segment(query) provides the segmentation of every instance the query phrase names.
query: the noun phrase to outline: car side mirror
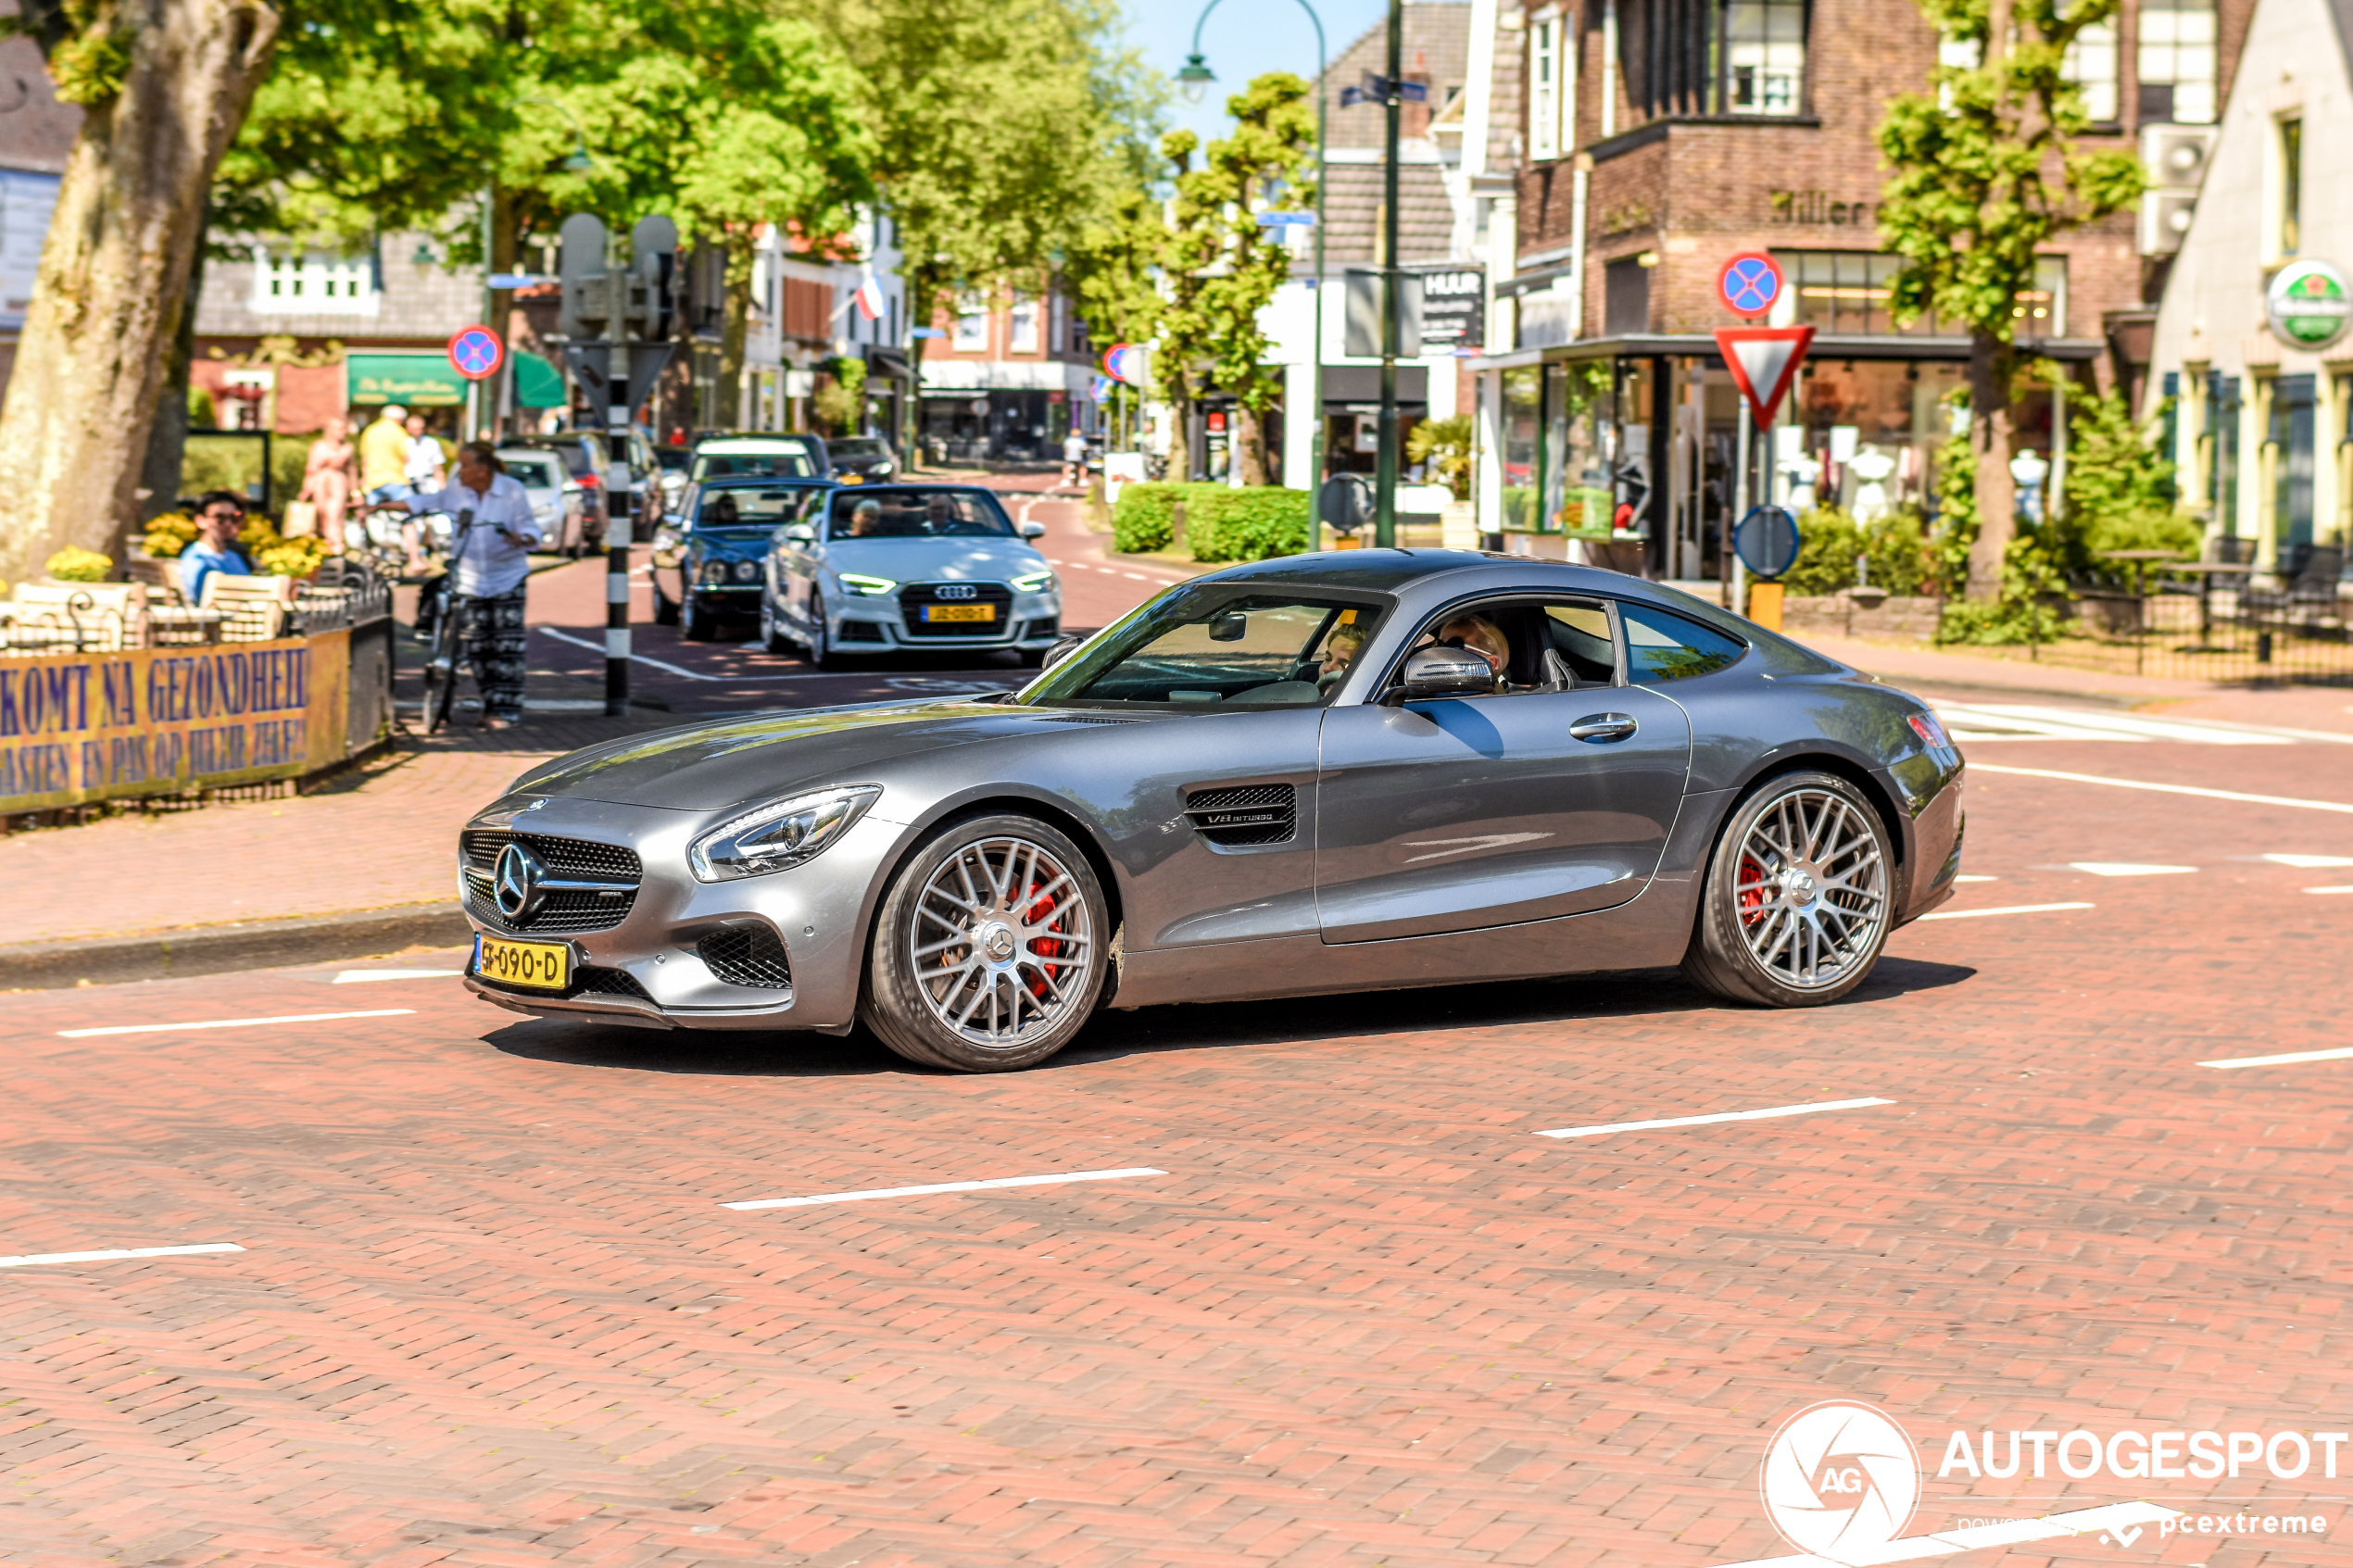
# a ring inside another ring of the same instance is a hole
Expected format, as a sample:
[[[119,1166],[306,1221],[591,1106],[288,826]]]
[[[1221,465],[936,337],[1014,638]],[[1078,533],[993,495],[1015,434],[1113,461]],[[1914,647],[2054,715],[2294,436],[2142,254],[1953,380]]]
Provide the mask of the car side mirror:
[[[1048,532],[1043,524],[1033,521],[1023,521],[1018,526],[1018,532],[1021,537],[1026,540],[1034,540],[1043,537]]]
[[[1040,670],[1051,669],[1075,652],[1086,640],[1083,635],[1072,633],[1061,636],[1050,647],[1042,657]]]
[[[1467,648],[1441,646],[1418,649],[1408,658],[1397,684],[1382,699],[1389,704],[1491,694],[1496,688],[1493,670],[1482,656]]]
[[[817,542],[814,529],[803,524],[788,526],[782,531],[782,537],[787,542],[799,545],[812,545]]]

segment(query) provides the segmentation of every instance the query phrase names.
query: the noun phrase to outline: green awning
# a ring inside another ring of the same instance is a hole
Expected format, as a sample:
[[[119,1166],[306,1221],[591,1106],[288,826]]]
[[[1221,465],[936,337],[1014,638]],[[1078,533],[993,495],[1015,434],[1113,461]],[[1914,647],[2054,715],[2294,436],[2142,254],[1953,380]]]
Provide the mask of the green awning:
[[[397,353],[354,353],[347,355],[347,405],[355,407],[392,403],[413,407],[458,406],[465,402],[466,382],[442,351],[419,351]]]
[[[567,407],[567,400],[561,374],[548,359],[528,351],[518,351],[514,357],[514,405],[519,408],[540,409]]]

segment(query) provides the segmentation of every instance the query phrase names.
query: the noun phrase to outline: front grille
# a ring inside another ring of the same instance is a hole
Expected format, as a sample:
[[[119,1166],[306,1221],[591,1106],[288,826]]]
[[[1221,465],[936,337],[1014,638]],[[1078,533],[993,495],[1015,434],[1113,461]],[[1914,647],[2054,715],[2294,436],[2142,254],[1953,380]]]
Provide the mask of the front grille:
[[[1013,596],[1009,585],[1000,583],[928,583],[906,584],[900,593],[905,632],[911,637],[1000,637],[1006,632]],[[933,622],[923,620],[923,607],[934,604],[967,606],[985,605],[995,607],[989,621]],[[958,597],[941,597],[942,590],[956,590]],[[971,597],[961,596],[969,590]]]
[[[1022,624],[1016,640],[1026,641],[1041,637],[1055,636],[1058,633],[1058,618],[1049,617],[1026,621]]]
[[[782,990],[791,989],[791,978],[786,951],[775,932],[765,926],[751,926],[710,933],[699,939],[696,949],[712,973],[723,982],[745,987]]]
[[[1290,841],[1296,831],[1296,786],[1286,784],[1201,790],[1187,796],[1184,812],[1195,829],[1213,845],[1230,847],[1277,844]]]
[[[517,934],[553,935],[602,931],[620,925],[631,909],[643,870],[638,855],[625,847],[589,841],[491,830],[475,830],[461,834],[461,866],[469,914],[496,929]],[[524,924],[509,921],[498,909],[493,892],[494,869],[498,854],[509,842],[519,840],[538,857],[551,876],[605,879],[628,884],[607,889],[547,891],[539,908]]]
[[[583,965],[575,971],[573,996],[600,996],[620,997],[650,1001],[650,996],[630,973],[621,969]]]

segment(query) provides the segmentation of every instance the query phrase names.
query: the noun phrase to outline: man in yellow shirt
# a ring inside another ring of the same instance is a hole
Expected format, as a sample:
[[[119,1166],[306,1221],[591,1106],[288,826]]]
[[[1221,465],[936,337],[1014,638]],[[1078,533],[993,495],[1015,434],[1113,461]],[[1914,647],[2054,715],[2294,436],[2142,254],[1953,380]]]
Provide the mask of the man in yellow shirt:
[[[359,438],[360,488],[371,503],[401,498],[409,493],[407,467],[411,443],[404,422],[407,410],[396,405],[386,405]]]

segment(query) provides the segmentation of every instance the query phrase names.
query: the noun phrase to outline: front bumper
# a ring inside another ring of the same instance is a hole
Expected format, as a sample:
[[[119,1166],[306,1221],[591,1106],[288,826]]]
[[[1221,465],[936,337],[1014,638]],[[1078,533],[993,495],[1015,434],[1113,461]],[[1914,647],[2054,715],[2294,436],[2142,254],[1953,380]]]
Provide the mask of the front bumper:
[[[900,650],[1051,647],[1060,635],[1062,602],[1058,589],[1038,593],[1016,593],[1002,621],[988,631],[971,635],[913,634],[906,629],[905,609],[896,594],[874,596],[845,595],[826,607],[829,637],[836,647],[846,654],[862,648]]]
[[[575,985],[560,995],[477,979],[468,962],[466,987],[502,1008],[533,1016],[666,1028],[846,1031],[856,1020],[870,893],[906,830],[871,812],[817,859],[788,871],[731,882],[701,884],[687,870],[686,846],[724,815],[555,797],[529,809],[529,797],[509,797],[478,815],[467,828],[625,847],[637,855],[642,872],[626,911],[603,930],[551,931],[509,922],[460,877],[468,921],[484,936],[565,943],[572,950]],[[789,984],[743,985],[714,970],[706,939],[731,934],[775,943],[788,967]]]

